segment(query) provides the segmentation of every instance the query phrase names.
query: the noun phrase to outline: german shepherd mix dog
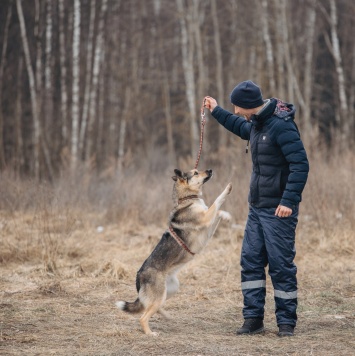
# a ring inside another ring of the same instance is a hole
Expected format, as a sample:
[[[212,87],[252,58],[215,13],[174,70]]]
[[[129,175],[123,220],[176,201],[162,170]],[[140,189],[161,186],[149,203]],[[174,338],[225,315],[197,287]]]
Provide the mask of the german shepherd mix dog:
[[[173,192],[174,207],[169,217],[169,227],[151,254],[145,261],[137,274],[136,281],[136,286],[138,293],[138,298],[133,302],[118,301],[115,306],[129,313],[135,313],[144,312],[139,321],[145,333],[155,336],[159,333],[152,332],[149,326],[149,319],[157,312],[168,318],[167,314],[162,308],[164,302],[178,291],[179,287],[178,272],[187,262],[191,261],[196,253],[200,253],[214,233],[220,220],[230,220],[230,213],[220,210],[225,199],[232,189],[231,182],[218,197],[209,209],[201,197],[201,188],[212,176],[212,169],[201,172],[195,169],[185,173],[175,168],[175,176],[172,177],[175,182]]]

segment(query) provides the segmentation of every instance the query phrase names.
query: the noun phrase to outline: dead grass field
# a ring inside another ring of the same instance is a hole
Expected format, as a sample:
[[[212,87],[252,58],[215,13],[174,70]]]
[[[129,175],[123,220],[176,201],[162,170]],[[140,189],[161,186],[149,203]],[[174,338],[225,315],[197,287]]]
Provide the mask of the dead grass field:
[[[42,234],[32,216],[17,215],[10,218],[1,214],[2,234],[7,233],[6,243],[2,245],[2,256],[16,247],[9,241],[24,242],[23,251],[17,251],[18,260],[2,264],[0,284],[1,288],[0,305],[1,325],[0,354],[7,355],[248,355],[353,355],[355,348],[355,272],[354,249],[351,245],[339,250],[331,246],[322,247],[322,237],[308,231],[306,225],[299,231],[297,260],[299,281],[299,321],[294,338],[280,339],[276,335],[272,289],[269,280],[266,313],[266,332],[264,336],[238,337],[233,333],[242,322],[242,299],[240,287],[239,262],[242,234],[239,229],[223,225],[204,252],[180,273],[181,289],[179,294],[166,303],[173,320],[166,320],[155,316],[152,321],[152,328],[161,333],[157,339],[142,334],[137,317],[125,314],[115,308],[114,302],[119,299],[132,300],[136,297],[135,284],[135,273],[163,232],[163,228],[152,225],[121,229],[119,224],[106,226],[100,234],[97,229],[98,216],[87,217],[86,221],[71,221],[75,216],[66,216],[66,223],[74,227],[69,235],[56,246],[48,246],[51,241],[43,241]],[[43,250],[55,248],[55,263],[47,256],[39,256],[32,261],[26,257],[37,244],[43,246]],[[61,233],[56,228],[58,216],[50,216],[46,232],[54,240],[56,234]],[[38,240],[28,241],[28,235],[39,236]]]
[[[137,316],[130,316],[117,309],[114,304],[117,300],[135,300],[135,274],[165,230],[166,210],[171,204],[170,199],[172,183],[168,178],[161,195],[167,202],[157,218],[153,211],[159,202],[143,195],[150,205],[140,212],[136,205],[129,206],[129,200],[138,199],[139,192],[127,197],[128,184],[137,184],[138,179],[125,180],[124,189],[107,186],[107,191],[117,198],[116,190],[121,190],[120,200],[101,208],[98,200],[95,212],[83,203],[74,204],[81,191],[71,190],[71,201],[63,190],[46,187],[40,189],[32,184],[22,185],[2,176],[2,201],[0,215],[0,355],[282,355],[355,355],[355,258],[353,205],[353,165],[347,171],[335,172],[338,182],[337,201],[324,193],[333,194],[327,187],[333,185],[325,179],[310,178],[297,232],[297,258],[299,289],[298,324],[294,338],[277,338],[271,282],[267,280],[266,329],[265,335],[251,336],[236,336],[235,331],[242,323],[242,299],[239,264],[243,230],[241,226],[246,216],[246,195],[238,189],[238,185],[247,186],[247,180],[234,183],[233,197],[226,207],[236,219],[232,224],[221,224],[216,234],[202,254],[196,257],[180,274],[181,289],[178,295],[167,301],[166,308],[173,318],[169,321],[158,316],[152,317],[151,328],[161,334],[156,338],[142,334]],[[228,179],[213,180],[206,189],[209,203]],[[318,172],[324,176],[333,170],[328,166]],[[343,192],[344,187],[351,189]]]

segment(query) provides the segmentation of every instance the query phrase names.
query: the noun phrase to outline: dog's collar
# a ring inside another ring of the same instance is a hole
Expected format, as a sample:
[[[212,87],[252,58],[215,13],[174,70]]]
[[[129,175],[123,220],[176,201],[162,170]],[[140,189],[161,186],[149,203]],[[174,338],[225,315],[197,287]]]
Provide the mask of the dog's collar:
[[[178,204],[182,203],[184,201],[194,199],[199,199],[198,195],[191,195],[186,197],[185,197],[178,200]]]
[[[187,246],[184,242],[175,232],[172,227],[173,226],[169,226],[169,231],[171,235],[180,246],[193,256],[195,255]]]

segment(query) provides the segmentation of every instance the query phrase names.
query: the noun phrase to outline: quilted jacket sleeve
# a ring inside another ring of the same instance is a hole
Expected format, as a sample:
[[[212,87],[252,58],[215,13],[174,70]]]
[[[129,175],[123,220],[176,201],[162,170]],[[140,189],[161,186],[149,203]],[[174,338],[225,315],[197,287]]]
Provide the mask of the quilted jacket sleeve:
[[[280,147],[285,158],[289,164],[289,169],[290,171],[284,192],[280,204],[291,208],[296,205],[301,201],[301,195],[307,181],[309,169],[309,165],[306,152],[298,131],[292,120],[287,121],[283,120],[280,120],[275,133],[276,142]]]
[[[224,109],[217,105],[212,112],[212,116],[223,126],[228,130],[245,140],[249,140],[250,136],[251,126],[252,124],[242,117],[233,114]]]

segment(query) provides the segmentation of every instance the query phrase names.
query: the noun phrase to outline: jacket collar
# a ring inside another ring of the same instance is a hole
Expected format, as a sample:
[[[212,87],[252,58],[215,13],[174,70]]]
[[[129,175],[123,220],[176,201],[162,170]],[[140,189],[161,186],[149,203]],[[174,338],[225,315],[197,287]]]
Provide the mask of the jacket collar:
[[[251,120],[255,126],[257,130],[261,129],[261,128],[266,121],[267,120],[272,116],[275,110],[277,104],[277,100],[273,98],[271,98],[267,104],[256,114],[251,116]]]

